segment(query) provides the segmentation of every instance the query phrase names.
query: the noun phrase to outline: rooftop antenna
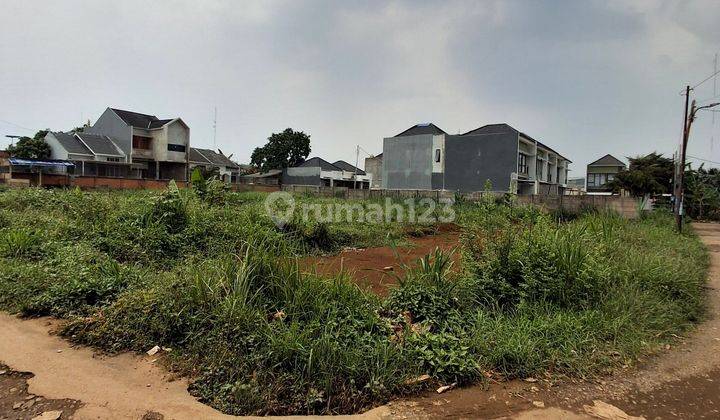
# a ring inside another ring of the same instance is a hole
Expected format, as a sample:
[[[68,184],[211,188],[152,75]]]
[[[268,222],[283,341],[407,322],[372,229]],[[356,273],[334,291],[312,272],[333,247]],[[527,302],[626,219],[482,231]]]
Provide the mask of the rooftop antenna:
[[[213,149],[217,149],[216,138],[217,118],[217,107],[215,107],[214,110],[213,130]]]

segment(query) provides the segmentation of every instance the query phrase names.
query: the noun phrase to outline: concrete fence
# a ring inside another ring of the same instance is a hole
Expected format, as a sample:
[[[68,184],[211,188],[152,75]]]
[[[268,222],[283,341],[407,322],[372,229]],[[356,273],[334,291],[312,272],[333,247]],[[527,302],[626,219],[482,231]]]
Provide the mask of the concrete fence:
[[[387,197],[395,199],[405,199],[412,198],[416,199],[429,198],[436,200],[454,200],[460,197],[469,201],[479,201],[490,196],[497,199],[508,193],[501,192],[477,192],[458,194],[452,191],[428,190],[369,190],[351,189],[342,187],[282,185],[282,190],[288,192],[309,194],[321,197],[335,197],[349,199],[381,199]],[[627,218],[635,218],[639,217],[640,203],[639,199],[627,196],[573,195],[516,195],[515,202],[519,205],[534,205],[547,210],[558,210],[562,209],[572,212],[578,212],[584,209],[592,209],[614,211]]]
[[[345,187],[283,185],[231,184],[231,190],[240,192],[249,191],[272,192],[281,190],[298,194],[309,194],[321,197],[332,197],[348,199],[381,199],[386,197],[401,200],[410,198],[417,199],[428,198],[436,200],[454,200],[460,197],[469,201],[479,201],[490,196],[497,199],[508,193],[498,192],[477,192],[458,194],[452,191],[428,190],[382,190],[352,189]],[[542,195],[517,195],[514,201],[519,205],[534,205],[547,210],[557,210],[562,209],[572,212],[576,212],[586,209],[593,209],[613,211],[627,218],[638,218],[640,209],[640,200],[629,196],[585,195],[564,195],[560,196]],[[166,189],[169,181],[165,180],[132,179],[97,177],[73,177],[62,175],[43,174],[41,181],[37,174],[13,174],[13,180],[3,180],[8,186],[36,186],[79,187],[83,189]],[[186,187],[186,183],[178,180],[177,185],[182,188]]]

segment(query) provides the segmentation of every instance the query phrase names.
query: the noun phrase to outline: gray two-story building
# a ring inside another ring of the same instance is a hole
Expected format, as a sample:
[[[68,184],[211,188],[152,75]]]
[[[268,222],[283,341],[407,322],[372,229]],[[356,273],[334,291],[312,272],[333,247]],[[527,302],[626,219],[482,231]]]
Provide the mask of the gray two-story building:
[[[563,194],[566,185],[570,161],[551,148],[506,124],[489,124],[462,134],[451,135],[432,123],[416,125],[395,136],[384,139],[382,157],[382,188],[395,189],[446,190],[464,192],[484,191],[488,185],[494,191],[506,191],[522,194]]]

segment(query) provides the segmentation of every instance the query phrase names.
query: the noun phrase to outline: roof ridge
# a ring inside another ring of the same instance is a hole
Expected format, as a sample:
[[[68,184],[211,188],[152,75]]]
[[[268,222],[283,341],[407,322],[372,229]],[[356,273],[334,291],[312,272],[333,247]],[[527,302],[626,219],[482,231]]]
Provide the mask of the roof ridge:
[[[158,117],[154,115],[150,114],[147,114],[139,112],[121,109],[117,108],[113,108],[111,107],[110,109],[117,112],[117,111],[130,113],[147,117],[151,117],[157,119],[158,119]]]
[[[615,162],[623,166],[627,165],[622,161],[611,154],[607,153],[607,154],[592,162],[587,165],[590,166],[595,164],[603,160],[604,159],[609,158],[613,160]],[[609,165],[598,165],[601,166],[611,166]]]

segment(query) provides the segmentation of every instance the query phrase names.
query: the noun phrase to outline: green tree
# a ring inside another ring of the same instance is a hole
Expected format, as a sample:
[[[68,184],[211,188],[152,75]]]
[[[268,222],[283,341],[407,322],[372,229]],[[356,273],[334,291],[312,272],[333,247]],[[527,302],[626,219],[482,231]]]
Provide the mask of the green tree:
[[[720,170],[716,168],[712,168],[708,170],[704,169],[702,164],[696,171],[691,168],[685,171],[684,196],[684,205],[688,215],[695,219],[707,219],[720,220]]]
[[[674,167],[674,163],[672,159],[666,158],[661,154],[654,152],[647,155],[628,159],[630,163],[629,168],[620,172],[616,175],[614,180],[608,183],[615,193],[621,190],[625,190],[634,196],[644,196],[647,194],[663,194],[671,192]]]
[[[295,131],[290,128],[286,128],[283,132],[271,134],[265,146],[256,148],[251,155],[251,164],[263,171],[274,169],[280,169],[298,165],[304,162],[310,152],[310,136],[301,131]]]
[[[51,149],[44,139],[49,130],[39,130],[32,138],[30,137],[24,136],[19,139],[16,144],[12,145],[7,148],[8,153],[13,157],[29,159],[46,159],[50,157],[51,153]]]

